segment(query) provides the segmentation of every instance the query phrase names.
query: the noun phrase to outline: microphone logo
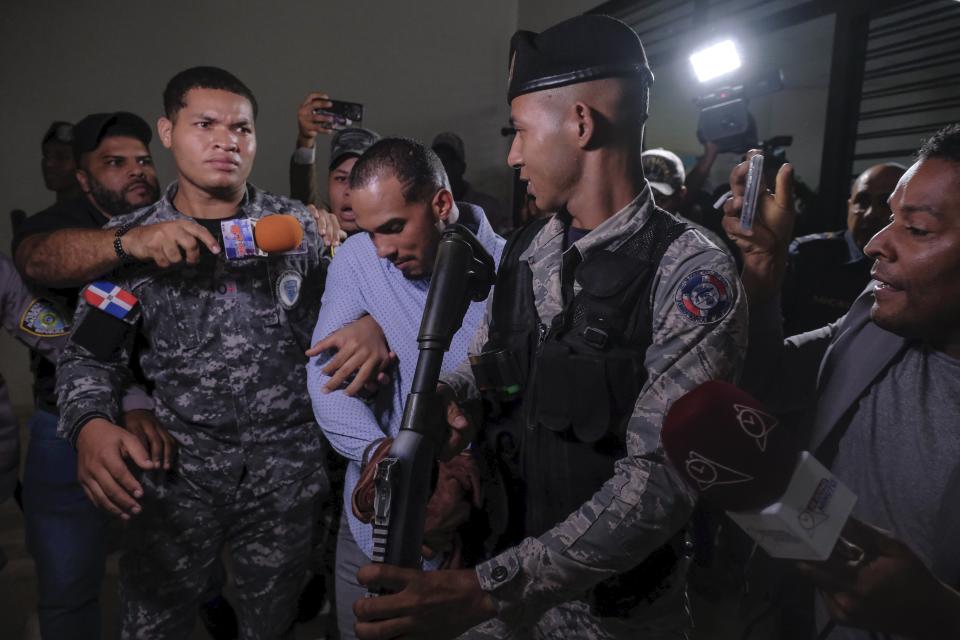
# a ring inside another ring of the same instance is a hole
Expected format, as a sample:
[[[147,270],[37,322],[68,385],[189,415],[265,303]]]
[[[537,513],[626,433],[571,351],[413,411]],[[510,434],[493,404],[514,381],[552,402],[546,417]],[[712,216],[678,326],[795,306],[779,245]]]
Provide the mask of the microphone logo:
[[[819,482],[805,508],[798,513],[798,522],[808,533],[812,537],[816,528],[829,518],[828,509],[839,484],[837,478],[823,478]]]
[[[737,419],[742,430],[751,438],[755,440],[761,452],[765,452],[767,443],[767,436],[778,424],[778,420],[773,416],[750,406],[734,403],[733,407],[736,412]]]
[[[687,474],[697,483],[700,493],[714,486],[742,483],[752,481],[753,477],[735,470],[709,459],[695,451],[690,451],[685,466]]]

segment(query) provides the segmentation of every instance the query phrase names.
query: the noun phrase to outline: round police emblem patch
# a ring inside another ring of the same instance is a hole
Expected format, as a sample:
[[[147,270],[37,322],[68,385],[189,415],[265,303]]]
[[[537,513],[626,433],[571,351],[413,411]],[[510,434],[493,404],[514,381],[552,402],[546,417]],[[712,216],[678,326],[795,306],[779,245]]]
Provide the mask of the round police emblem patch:
[[[67,335],[71,329],[69,324],[54,304],[47,300],[38,298],[32,301],[21,317],[20,328],[24,332],[41,337],[57,337]]]
[[[284,271],[279,276],[276,283],[276,291],[277,297],[282,307],[288,310],[293,308],[298,303],[302,281],[302,275],[295,271]]]
[[[731,297],[732,293],[730,284],[721,274],[711,270],[699,270],[692,273],[685,278],[676,292],[675,299],[677,308],[690,320],[699,324],[710,324],[718,321],[727,315],[731,308]]]

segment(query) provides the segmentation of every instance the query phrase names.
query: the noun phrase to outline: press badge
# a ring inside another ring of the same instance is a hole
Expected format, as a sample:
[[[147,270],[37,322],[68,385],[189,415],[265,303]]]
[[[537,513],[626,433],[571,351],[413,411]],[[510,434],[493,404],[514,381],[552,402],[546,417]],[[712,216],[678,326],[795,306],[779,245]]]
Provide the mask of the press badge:
[[[221,222],[221,231],[223,239],[226,259],[231,260],[265,256],[266,254],[257,248],[254,237],[254,224],[249,218],[237,218]]]

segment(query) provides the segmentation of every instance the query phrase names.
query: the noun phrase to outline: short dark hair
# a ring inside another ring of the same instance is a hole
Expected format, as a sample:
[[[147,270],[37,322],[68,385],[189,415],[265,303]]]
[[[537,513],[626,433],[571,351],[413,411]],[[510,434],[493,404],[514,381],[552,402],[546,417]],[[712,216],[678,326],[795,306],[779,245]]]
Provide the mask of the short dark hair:
[[[258,117],[258,104],[251,90],[233,74],[221,68],[209,66],[197,66],[179,72],[169,80],[163,93],[163,99],[165,115],[169,119],[173,119],[178,112],[186,106],[185,99],[187,93],[192,89],[212,89],[228,91],[244,97],[250,101],[254,118]]]
[[[933,158],[937,158],[960,164],[960,124],[951,124],[939,130],[930,138],[925,141],[918,153],[918,160],[925,160]]]
[[[649,114],[650,91],[651,83],[643,79],[625,83],[625,92],[631,114],[637,117],[641,123],[645,122]]]
[[[408,203],[429,201],[440,188],[450,189],[450,183],[439,157],[432,149],[412,139],[400,138],[384,138],[374,144],[358,159],[351,172],[350,179],[351,190],[364,188],[377,178],[393,175],[402,184],[404,201]]]

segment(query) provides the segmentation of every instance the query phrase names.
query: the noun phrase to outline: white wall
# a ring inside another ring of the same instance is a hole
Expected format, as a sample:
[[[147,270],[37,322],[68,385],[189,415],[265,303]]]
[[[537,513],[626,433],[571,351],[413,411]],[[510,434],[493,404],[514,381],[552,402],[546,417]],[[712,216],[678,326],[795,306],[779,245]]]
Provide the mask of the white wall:
[[[505,97],[507,45],[517,23],[518,0],[402,0],[398,2],[306,0],[238,0],[62,2],[7,0],[0,11],[0,137],[4,142],[0,165],[0,250],[8,253],[10,240],[9,209],[21,208],[33,213],[53,201],[43,187],[39,169],[41,135],[53,119],[75,120],[94,111],[130,110],[154,122],[161,112],[161,94],[166,81],[179,70],[198,64],[220,65],[239,76],[255,92],[261,107],[257,125],[259,153],[251,180],[260,186],[283,194],[288,191],[287,164],[296,136],[296,109],[307,90],[321,89],[338,98],[366,103],[366,124],[384,134],[401,134],[428,141],[441,130],[456,130],[465,138],[469,176],[475,184],[506,199],[510,190],[510,175],[505,163],[508,142],[498,133],[509,117]],[[30,404],[26,352],[4,335],[0,337],[0,370],[8,381],[16,405]],[[174,177],[165,149],[153,142],[162,182]]]

